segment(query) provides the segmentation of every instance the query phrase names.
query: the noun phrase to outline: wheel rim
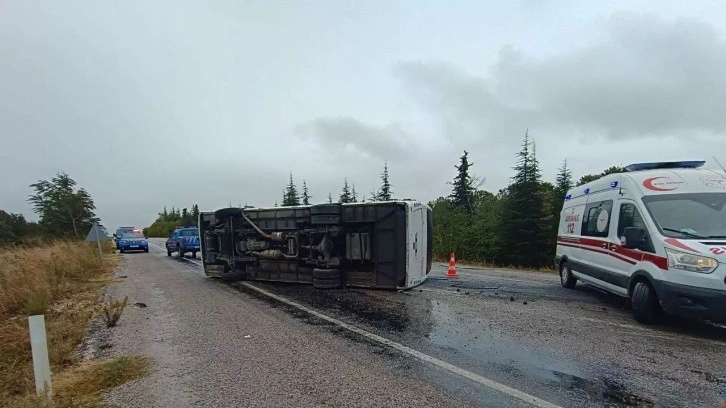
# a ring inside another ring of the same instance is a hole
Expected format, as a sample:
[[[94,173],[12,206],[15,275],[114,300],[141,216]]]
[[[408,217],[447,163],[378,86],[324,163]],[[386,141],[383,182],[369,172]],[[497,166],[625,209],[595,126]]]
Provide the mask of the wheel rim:
[[[561,283],[564,284],[569,276],[568,270],[568,266],[564,264],[560,271],[560,273]]]

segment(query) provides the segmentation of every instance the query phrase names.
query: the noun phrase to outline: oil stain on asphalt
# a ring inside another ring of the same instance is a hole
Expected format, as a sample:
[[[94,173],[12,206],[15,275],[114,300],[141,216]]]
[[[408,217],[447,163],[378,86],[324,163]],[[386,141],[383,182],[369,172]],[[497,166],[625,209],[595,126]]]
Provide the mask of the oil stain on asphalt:
[[[629,391],[625,385],[627,380],[615,381],[616,374],[596,376],[594,380],[586,378],[587,371],[554,355],[548,355],[526,347],[487,324],[463,325],[456,321],[462,313],[448,307],[447,302],[400,296],[387,296],[356,289],[318,290],[306,285],[255,282],[256,285],[332,316],[433,355],[472,371],[485,373],[496,381],[526,383],[533,380],[541,387],[565,391],[566,397],[555,392],[552,402],[567,406],[587,406],[594,403],[599,406],[625,407],[636,406],[656,406],[650,399]],[[429,369],[420,369],[422,363],[389,348],[290,306],[274,300],[238,284],[232,284],[238,290],[267,303],[272,307],[281,308],[294,317],[310,325],[321,326],[348,339],[371,349],[373,353],[383,356],[396,367],[413,375],[424,376],[454,392],[462,393],[461,380],[452,379],[450,375]],[[481,403],[492,404],[498,396],[465,392],[469,398]]]

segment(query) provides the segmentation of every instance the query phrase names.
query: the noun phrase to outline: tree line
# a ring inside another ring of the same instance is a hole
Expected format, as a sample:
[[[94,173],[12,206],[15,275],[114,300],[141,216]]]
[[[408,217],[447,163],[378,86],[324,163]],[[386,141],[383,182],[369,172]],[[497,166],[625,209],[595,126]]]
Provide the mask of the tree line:
[[[464,151],[456,168],[457,174],[453,181],[451,194],[428,202],[432,209],[434,221],[433,247],[435,256],[440,259],[448,257],[452,250],[459,260],[528,267],[548,267],[553,264],[560,213],[566,192],[574,186],[582,185],[605,175],[624,171],[621,167],[613,166],[598,174],[583,175],[575,184],[565,158],[553,183],[542,179],[534,142],[526,131],[513,168],[514,174],[508,186],[494,193],[480,189],[481,181],[472,175],[471,168],[475,163],[470,162],[468,152]]]
[[[37,239],[84,239],[95,221],[103,228],[95,212],[95,203],[87,189],[77,187],[77,182],[64,172],[60,172],[48,180],[39,180],[29,186],[33,191],[27,201],[33,205],[33,210],[39,217],[38,222],[28,222],[23,214],[10,213],[0,209],[0,244],[26,244]]]
[[[455,252],[458,260],[487,263],[505,266],[548,267],[553,263],[559,219],[564,197],[568,190],[606,175],[625,171],[622,167],[613,166],[600,173],[583,175],[575,181],[565,158],[553,182],[542,179],[534,141],[526,131],[520,150],[516,155],[512,178],[506,187],[496,192],[491,192],[481,188],[485,180],[473,174],[472,169],[475,164],[470,159],[468,151],[464,150],[455,168],[457,173],[453,180],[447,183],[451,186],[451,194],[427,202],[432,209],[434,222],[433,247],[435,258],[447,260],[451,251]],[[359,197],[354,184],[344,177],[340,193],[334,201],[332,193],[328,193],[327,202],[350,203],[355,202],[386,201],[395,199],[387,163],[380,175],[381,186],[367,197]],[[196,225],[199,212],[196,203],[189,212],[185,209],[163,210],[153,224],[144,230],[147,236],[167,237],[177,225]],[[282,192],[281,204],[275,202],[274,206],[309,205],[323,200],[313,200],[305,179],[299,189],[291,172],[288,181]]]
[[[340,194],[335,202],[342,203],[350,203],[372,201],[387,201],[393,199],[393,187],[390,181],[387,162],[384,162],[384,168],[380,175],[381,185],[378,190],[370,193],[367,198],[364,195],[359,197],[354,184],[349,182],[348,177],[344,178]],[[287,206],[310,205],[312,196],[310,196],[306,181],[302,180],[302,188],[298,189],[297,185],[295,184],[292,172],[290,172],[288,184],[283,188],[281,206]],[[332,193],[328,192],[327,203],[334,203]],[[273,206],[278,207],[278,202],[276,201]]]
[[[162,212],[158,213],[157,219],[149,226],[143,229],[144,235],[148,237],[168,237],[175,228],[179,226],[197,226],[198,223],[199,209],[197,204],[193,204],[190,210],[186,208],[178,209],[173,207],[169,211],[165,206]]]
[[[143,229],[144,233],[147,237],[168,237],[177,226],[196,226],[198,222],[199,209],[197,204],[193,204],[190,211],[185,208],[168,210],[165,206],[163,211],[158,213],[157,219],[149,226]],[[344,178],[342,189],[336,202],[341,203],[348,203],[372,201],[387,201],[393,199],[393,187],[389,179],[389,172],[387,162],[384,162],[384,167],[380,176],[381,180],[381,185],[378,190],[369,194],[368,198],[359,196],[354,184],[348,182],[348,178]],[[273,207],[287,206],[309,205],[313,202],[307,184],[306,180],[302,180],[302,188],[297,187],[292,172],[290,172],[288,184],[283,188],[281,206],[276,200]],[[332,193],[328,192],[327,203],[334,203]]]

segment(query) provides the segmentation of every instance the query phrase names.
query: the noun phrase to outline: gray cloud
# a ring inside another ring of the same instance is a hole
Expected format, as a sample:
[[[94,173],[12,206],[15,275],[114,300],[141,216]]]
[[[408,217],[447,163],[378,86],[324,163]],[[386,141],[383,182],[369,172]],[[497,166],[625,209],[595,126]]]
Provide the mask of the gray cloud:
[[[568,52],[541,58],[531,57],[510,47],[503,47],[488,74],[472,75],[450,65],[436,62],[402,63],[394,71],[407,85],[424,107],[440,117],[442,127],[453,141],[501,141],[520,138],[525,127],[555,133],[560,137],[567,134],[589,137],[600,135],[619,140],[655,135],[686,135],[717,133],[726,131],[726,117],[723,113],[726,95],[726,43],[713,28],[697,21],[683,19],[668,21],[649,15],[617,13],[605,25],[605,39],[598,43]]]
[[[99,215],[110,229],[120,225],[148,225],[163,205],[187,206],[197,202],[203,210],[230,204],[269,205],[278,200],[291,171],[299,185],[304,178],[317,202],[339,194],[345,176],[363,194],[377,189],[383,161],[388,159],[395,195],[425,200],[448,193],[461,150],[469,149],[476,173],[487,178],[486,189],[495,190],[507,184],[524,129],[535,138],[545,177],[550,179],[565,156],[577,175],[632,161],[710,157],[713,153],[726,157],[722,134],[725,118],[719,115],[724,96],[724,43],[711,27],[687,20],[668,21],[644,15],[615,15],[602,27],[595,24],[619,5],[518,1],[492,7],[463,1],[448,5],[414,3],[394,10],[365,2],[315,2],[291,8],[288,1],[270,1],[227,4],[128,1],[117,5],[79,0],[43,2],[4,1],[0,19],[0,174],[0,208],[33,216],[26,200],[30,184],[65,170],[95,197]],[[651,9],[666,16],[692,15],[719,27],[726,7],[682,5],[674,1],[646,1],[626,5],[632,9]],[[505,17],[512,25],[497,24]]]
[[[296,131],[301,134],[312,138],[322,147],[329,152],[338,153],[355,151],[368,157],[387,160],[394,159],[401,159],[412,154],[412,148],[416,146],[413,142],[413,138],[397,124],[393,123],[381,127],[366,124],[354,118],[341,116],[339,117],[320,117],[308,122],[296,126]]]

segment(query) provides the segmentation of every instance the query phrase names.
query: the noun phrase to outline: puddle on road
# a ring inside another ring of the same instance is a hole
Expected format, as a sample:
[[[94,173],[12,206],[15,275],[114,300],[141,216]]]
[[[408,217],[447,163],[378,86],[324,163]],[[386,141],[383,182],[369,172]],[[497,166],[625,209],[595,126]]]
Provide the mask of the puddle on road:
[[[553,375],[561,379],[561,383],[569,389],[584,393],[596,400],[608,404],[608,406],[636,407],[654,407],[655,405],[652,400],[634,394],[630,392],[620,383],[604,378],[597,381],[590,380],[580,377],[556,371],[552,371]]]
[[[637,406],[655,406],[652,401],[628,391],[625,380],[618,380],[618,373],[595,373],[590,369],[565,360],[561,355],[547,352],[545,348],[528,346],[520,341],[497,330],[481,316],[467,316],[444,301],[433,301],[419,297],[401,296],[395,293],[367,293],[357,290],[339,290],[321,291],[305,285],[293,284],[273,284],[256,282],[255,284],[330,315],[347,321],[360,322],[403,337],[405,343],[426,343],[460,358],[486,372],[504,374],[509,378],[522,382],[535,381],[549,391],[561,389],[569,391],[576,401],[585,399],[599,406],[626,407]],[[393,351],[347,331],[300,310],[283,304],[242,286],[232,284],[239,290],[284,310],[307,324],[324,326],[352,340],[365,343],[373,347],[376,353],[382,354],[405,369],[411,369],[410,365]]]
[[[432,343],[441,348],[455,351],[456,355],[471,364],[494,373],[506,373],[510,379],[525,382],[533,380],[548,389],[565,389],[571,392],[577,400],[586,399],[600,406],[624,407],[641,406],[647,407],[654,406],[652,401],[627,390],[626,380],[617,380],[619,373],[595,372],[593,368],[580,366],[542,347],[532,347],[513,337],[496,330],[493,322],[487,322],[483,316],[470,316],[462,313],[445,302],[436,302],[432,311],[432,318],[435,323],[429,339]]]

